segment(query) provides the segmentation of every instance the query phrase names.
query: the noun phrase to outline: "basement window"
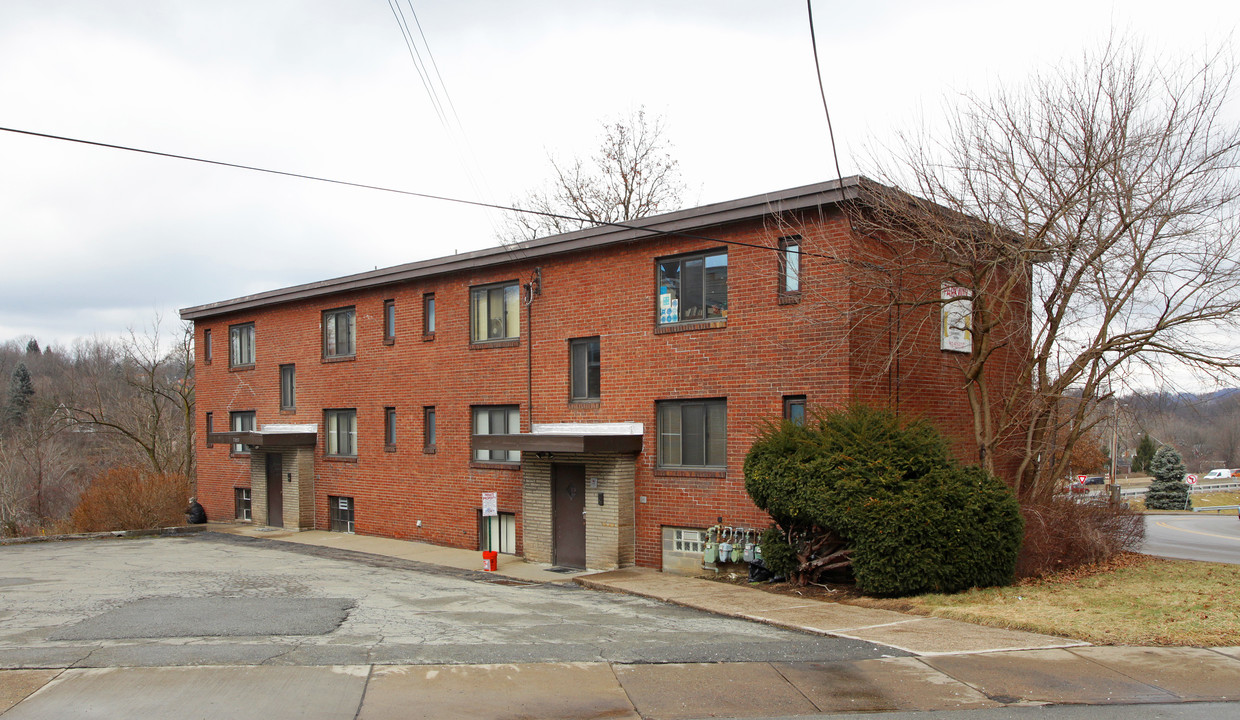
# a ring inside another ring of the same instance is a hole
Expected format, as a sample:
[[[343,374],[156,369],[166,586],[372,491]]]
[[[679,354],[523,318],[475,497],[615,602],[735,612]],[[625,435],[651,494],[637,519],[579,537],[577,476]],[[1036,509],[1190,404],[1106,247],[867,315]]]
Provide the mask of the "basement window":
[[[252,520],[251,488],[235,488],[234,498],[235,502],[235,512],[234,516],[236,520],[248,521]]]
[[[349,497],[329,496],[328,500],[330,513],[330,531],[335,532],[354,533],[354,505],[353,498]]]

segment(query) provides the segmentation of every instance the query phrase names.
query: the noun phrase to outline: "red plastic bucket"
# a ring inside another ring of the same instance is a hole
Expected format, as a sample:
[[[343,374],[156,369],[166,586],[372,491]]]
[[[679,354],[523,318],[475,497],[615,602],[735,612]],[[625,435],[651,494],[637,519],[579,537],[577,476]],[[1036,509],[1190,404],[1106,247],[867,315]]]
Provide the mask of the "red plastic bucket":
[[[498,551],[483,551],[483,571],[496,571],[498,566]]]

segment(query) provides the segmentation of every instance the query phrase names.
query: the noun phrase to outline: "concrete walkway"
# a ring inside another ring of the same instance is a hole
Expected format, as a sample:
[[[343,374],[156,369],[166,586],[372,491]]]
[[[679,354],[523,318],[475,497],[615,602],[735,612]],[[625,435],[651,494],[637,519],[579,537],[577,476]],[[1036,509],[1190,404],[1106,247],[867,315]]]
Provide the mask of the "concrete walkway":
[[[218,525],[213,524],[208,527],[213,531],[300,544],[334,548],[472,571],[483,571],[482,555],[480,551],[444,547],[425,543],[345,533],[321,531],[292,531],[275,528],[256,527],[248,524]],[[550,565],[530,562],[514,555],[498,554],[496,575],[513,579],[532,582],[565,582],[589,572],[554,568]]]
[[[932,656],[1085,646],[1084,642],[1034,633],[987,627],[958,621],[909,615],[902,613],[768,593],[758,589],[694,578],[679,577],[644,568],[627,568],[621,570],[580,577],[576,581],[590,588],[631,593],[702,610],[812,633],[857,639],[889,646],[920,656]]]
[[[861,639],[901,649],[916,655],[843,662],[780,662],[671,664],[543,663],[492,665],[399,665],[58,668],[0,671],[0,719],[135,717],[234,718],[304,717],[331,720],[419,717],[452,718],[762,718],[904,711],[953,711],[951,717],[969,717],[969,711],[1037,705],[1103,705],[1150,704],[1151,711],[1192,701],[1212,717],[1240,717],[1240,648],[1168,648],[1094,647],[1072,640],[765,593],[759,590],[633,568],[603,573],[561,573],[545,566],[502,555],[498,575],[525,582],[576,582],[598,589],[636,594],[709,611],[811,632]],[[322,532],[268,532],[248,526],[212,529],[398,558],[470,570],[480,570],[481,553],[378,538]]]

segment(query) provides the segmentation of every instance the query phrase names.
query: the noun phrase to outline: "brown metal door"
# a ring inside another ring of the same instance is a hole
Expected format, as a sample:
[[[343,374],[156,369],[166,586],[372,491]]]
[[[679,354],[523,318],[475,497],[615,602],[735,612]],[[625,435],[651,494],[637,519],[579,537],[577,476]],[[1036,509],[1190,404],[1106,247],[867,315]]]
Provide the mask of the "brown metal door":
[[[278,453],[267,453],[266,458],[267,517],[267,525],[274,527],[284,527],[283,515],[282,474],[282,455]]]
[[[553,556],[555,565],[567,567],[584,568],[586,551],[585,504],[585,466],[573,464],[552,464],[553,512],[554,519]]]

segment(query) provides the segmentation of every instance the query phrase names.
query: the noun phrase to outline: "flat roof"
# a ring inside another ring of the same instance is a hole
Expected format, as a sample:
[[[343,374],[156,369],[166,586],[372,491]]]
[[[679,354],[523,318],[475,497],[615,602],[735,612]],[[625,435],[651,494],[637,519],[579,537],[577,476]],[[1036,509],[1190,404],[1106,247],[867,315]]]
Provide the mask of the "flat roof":
[[[518,243],[394,266],[181,309],[180,318],[194,320],[281,303],[382,286],[464,270],[486,267],[662,236],[711,238],[694,235],[693,230],[784,212],[834,204],[859,197],[862,177],[850,177],[746,197],[634,220],[621,224],[602,225]]]

